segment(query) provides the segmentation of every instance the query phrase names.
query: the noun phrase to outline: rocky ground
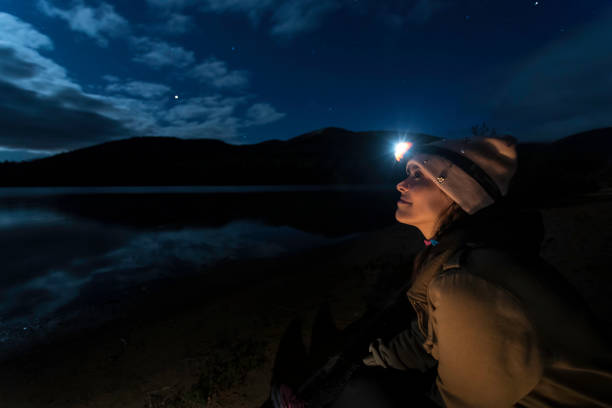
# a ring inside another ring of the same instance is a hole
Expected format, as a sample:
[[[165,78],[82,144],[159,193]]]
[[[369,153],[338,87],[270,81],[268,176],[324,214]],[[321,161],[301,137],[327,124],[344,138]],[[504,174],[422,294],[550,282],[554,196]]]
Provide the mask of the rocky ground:
[[[137,287],[123,303],[115,305],[119,311],[116,319],[100,328],[88,330],[36,347],[32,352],[0,364],[0,405],[13,408],[30,407],[147,407],[257,407],[266,399],[274,355],[281,335],[289,322],[298,314],[304,318],[307,328],[318,306],[329,300],[338,327],[344,327],[362,315],[368,305],[378,302],[381,296],[408,275],[413,254],[423,246],[414,229],[398,224],[337,245],[279,259],[229,263],[203,272],[201,277],[175,282],[159,282],[145,289]],[[542,210],[547,232],[541,254],[562,272],[584,295],[599,317],[612,327],[612,300],[609,295],[612,285],[609,266],[612,262],[612,203],[606,195]]]

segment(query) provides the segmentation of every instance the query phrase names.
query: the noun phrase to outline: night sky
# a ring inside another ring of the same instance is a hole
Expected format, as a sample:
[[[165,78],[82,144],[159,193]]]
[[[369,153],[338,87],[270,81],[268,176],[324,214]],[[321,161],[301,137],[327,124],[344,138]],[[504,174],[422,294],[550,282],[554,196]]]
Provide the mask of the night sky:
[[[500,133],[508,132],[523,140],[552,140],[580,131],[612,125],[612,2],[608,0],[523,1],[379,0],[141,0],[119,1],[77,0],[0,0],[0,160],[25,160],[128,136],[174,136],[188,138],[217,138],[235,144],[254,143],[268,139],[287,139],[322,127],[335,126],[353,130],[390,130],[423,132],[448,138],[469,135],[471,126],[484,121]]]

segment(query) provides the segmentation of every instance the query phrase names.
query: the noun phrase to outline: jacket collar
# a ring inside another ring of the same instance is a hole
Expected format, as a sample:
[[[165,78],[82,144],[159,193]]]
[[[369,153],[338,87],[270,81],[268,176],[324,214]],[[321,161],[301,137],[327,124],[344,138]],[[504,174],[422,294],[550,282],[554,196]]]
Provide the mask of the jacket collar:
[[[430,246],[421,251],[416,257],[413,268],[412,283],[407,293],[409,298],[419,302],[426,302],[427,298],[427,288],[429,283],[438,272],[443,269],[446,262],[465,245],[469,237],[469,233],[464,229],[455,229],[444,236],[436,246]],[[413,269],[420,264],[419,271]]]

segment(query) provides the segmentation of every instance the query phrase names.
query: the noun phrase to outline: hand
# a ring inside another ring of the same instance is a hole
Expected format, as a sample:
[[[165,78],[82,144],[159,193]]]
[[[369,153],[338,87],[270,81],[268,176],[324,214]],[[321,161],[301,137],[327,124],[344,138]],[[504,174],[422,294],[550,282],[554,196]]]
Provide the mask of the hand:
[[[362,359],[362,362],[367,366],[379,366],[373,354],[371,353],[370,353]]]
[[[376,366],[380,367],[387,368],[388,366],[385,361],[381,358],[379,349],[382,345],[382,339],[378,338],[375,342],[369,344],[369,354],[365,356],[362,360],[363,364],[371,367]]]

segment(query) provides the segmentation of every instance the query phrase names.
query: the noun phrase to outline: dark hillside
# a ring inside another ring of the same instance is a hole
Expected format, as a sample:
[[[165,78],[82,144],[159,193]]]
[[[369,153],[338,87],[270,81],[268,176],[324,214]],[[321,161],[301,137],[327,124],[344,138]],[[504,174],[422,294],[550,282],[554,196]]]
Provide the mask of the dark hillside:
[[[354,132],[337,128],[326,128],[285,141],[274,140],[252,145],[231,145],[218,140],[200,139],[184,139],[157,137],[144,137],[115,141],[29,162],[0,164],[0,184],[6,186],[51,186],[70,185],[74,186],[119,185],[227,185],[278,184],[382,184],[392,182],[397,179],[398,166],[392,158],[394,132]],[[437,139],[426,135],[411,135],[412,140],[425,143]]]
[[[393,145],[398,139],[398,133],[386,131],[354,132],[339,128],[326,128],[304,134],[285,141],[273,140],[251,145],[232,145],[218,140],[204,139],[183,139],[159,137],[144,137],[115,141],[29,162],[0,164],[0,185],[7,186],[195,185],[336,184],[394,184],[403,178],[403,163],[396,163],[393,157]],[[604,128],[572,135],[552,143],[519,143],[519,169],[512,186],[512,194],[520,201],[530,204],[555,201],[560,198],[593,192],[612,185],[612,128]],[[423,134],[411,134],[410,140],[417,143],[428,143],[439,138]]]
[[[518,171],[513,184],[513,193],[525,202],[549,201],[564,197],[596,192],[601,189],[612,186],[612,128],[604,128],[572,135],[549,144],[541,143],[530,143],[520,144],[518,149],[519,161]]]

